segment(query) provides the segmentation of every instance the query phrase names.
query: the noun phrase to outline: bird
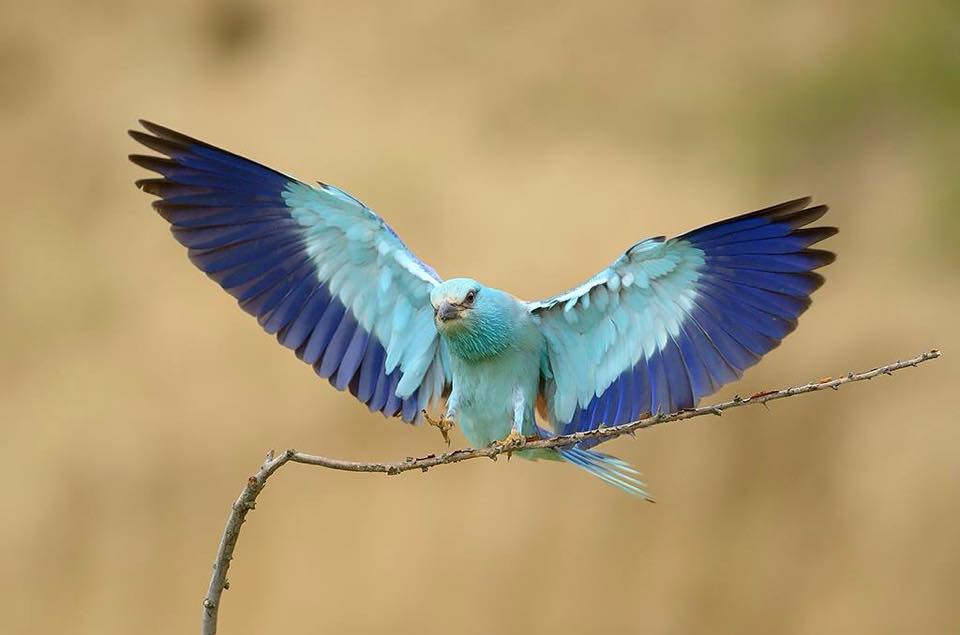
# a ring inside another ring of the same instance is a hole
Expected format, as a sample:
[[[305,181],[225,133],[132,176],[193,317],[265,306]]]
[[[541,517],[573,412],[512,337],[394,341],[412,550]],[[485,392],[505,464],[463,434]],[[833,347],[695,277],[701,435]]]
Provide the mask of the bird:
[[[805,197],[721,220],[670,238],[658,236],[636,242],[605,268],[575,288],[543,300],[527,301],[468,277],[443,279],[405,245],[388,223],[353,195],[323,182],[311,184],[163,126],[140,119],[141,129],[129,131],[131,138],[154,153],[129,155],[131,162],[159,176],[135,181],[139,189],[158,198],[152,202],[193,264],[225,290],[272,335],[336,389],[348,392],[372,411],[413,424],[427,422],[440,428],[445,440],[454,423],[474,448],[498,444],[523,458],[568,462],[628,493],[651,500],[638,470],[626,461],[597,450],[595,437],[571,446],[522,450],[526,440],[586,431],[695,407],[699,400],[738,378],[793,331],[824,279],[816,270],[834,261],[835,254],[811,246],[837,233],[836,227],[815,225],[829,209]]]

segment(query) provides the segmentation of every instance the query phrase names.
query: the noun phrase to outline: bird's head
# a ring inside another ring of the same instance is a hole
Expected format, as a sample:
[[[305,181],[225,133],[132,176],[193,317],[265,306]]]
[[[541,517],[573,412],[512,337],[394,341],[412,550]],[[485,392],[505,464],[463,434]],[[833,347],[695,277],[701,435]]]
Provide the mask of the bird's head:
[[[502,291],[484,286],[475,280],[466,278],[447,280],[433,289],[431,296],[437,330],[450,346],[451,352],[464,359],[474,360],[496,355],[512,344],[516,336],[514,328],[519,305],[513,297]]]
[[[470,326],[478,319],[478,313],[482,313],[488,300],[484,297],[482,285],[475,280],[467,278],[457,278],[446,281],[434,288],[431,294],[431,301],[434,311],[436,324],[439,331],[447,334],[463,330],[470,330]]]

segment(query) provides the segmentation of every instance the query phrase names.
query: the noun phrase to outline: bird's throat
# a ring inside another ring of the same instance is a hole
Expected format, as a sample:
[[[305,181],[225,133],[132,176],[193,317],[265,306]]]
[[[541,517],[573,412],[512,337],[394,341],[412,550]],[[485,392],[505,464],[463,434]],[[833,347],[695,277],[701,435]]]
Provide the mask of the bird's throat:
[[[448,345],[450,352],[457,357],[466,361],[477,361],[498,356],[511,347],[515,339],[514,328],[505,320],[488,319],[476,320],[450,326],[440,330],[441,335]]]

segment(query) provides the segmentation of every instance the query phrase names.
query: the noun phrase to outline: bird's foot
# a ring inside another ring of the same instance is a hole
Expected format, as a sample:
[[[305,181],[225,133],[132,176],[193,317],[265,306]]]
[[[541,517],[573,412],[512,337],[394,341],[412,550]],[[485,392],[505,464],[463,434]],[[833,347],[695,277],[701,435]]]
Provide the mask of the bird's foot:
[[[522,446],[526,443],[526,438],[519,432],[515,429],[511,429],[510,433],[504,438],[500,440],[494,441],[493,445],[502,451],[506,451],[509,459],[512,451]]]
[[[422,410],[422,413],[426,421],[432,426],[438,428],[443,438],[447,445],[450,445],[449,431],[453,428],[455,424],[453,420],[442,415],[440,418],[435,418],[428,414],[426,410]]]

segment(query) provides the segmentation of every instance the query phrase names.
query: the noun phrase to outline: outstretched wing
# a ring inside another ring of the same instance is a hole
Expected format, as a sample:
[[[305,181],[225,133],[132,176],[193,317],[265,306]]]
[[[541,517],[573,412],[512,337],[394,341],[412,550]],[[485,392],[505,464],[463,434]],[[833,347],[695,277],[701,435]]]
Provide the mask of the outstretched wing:
[[[798,317],[810,304],[810,294],[824,282],[813,270],[834,261],[833,253],[808,248],[838,231],[831,227],[805,228],[826,214],[827,206],[808,207],[810,199],[804,198],[711,224],[671,239],[651,238],[635,244],[620,258],[581,286],[559,296],[528,305],[539,318],[547,342],[549,367],[544,371],[543,396],[556,432],[562,434],[631,422],[645,413],[667,413],[694,406],[699,399],[737,378],[796,327]]]
[[[442,396],[447,380],[428,294],[440,280],[435,271],[416,258],[383,220],[354,197],[330,185],[311,186],[249,160],[155,124],[140,121],[149,134],[130,130],[131,137],[165,157],[130,155],[133,162],[163,177],[137,181],[138,188],[160,197],[153,205],[170,224],[174,237],[187,248],[190,260],[236,299],[244,310],[256,317],[262,327],[339,390],[347,389],[363,403],[389,417],[399,415],[409,423],[417,419],[421,409]]]

